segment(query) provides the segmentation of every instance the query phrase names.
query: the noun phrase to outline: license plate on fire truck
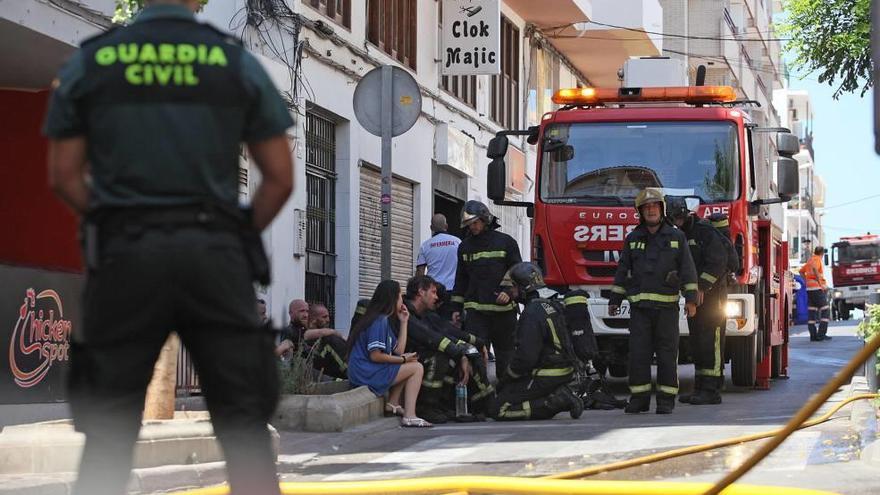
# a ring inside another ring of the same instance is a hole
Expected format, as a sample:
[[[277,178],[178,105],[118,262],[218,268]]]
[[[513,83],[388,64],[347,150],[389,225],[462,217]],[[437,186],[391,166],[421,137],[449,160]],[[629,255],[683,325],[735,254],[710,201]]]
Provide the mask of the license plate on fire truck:
[[[628,301],[623,301],[619,308],[619,312],[615,315],[610,315],[606,305],[605,309],[605,314],[603,318],[630,318],[630,306]]]

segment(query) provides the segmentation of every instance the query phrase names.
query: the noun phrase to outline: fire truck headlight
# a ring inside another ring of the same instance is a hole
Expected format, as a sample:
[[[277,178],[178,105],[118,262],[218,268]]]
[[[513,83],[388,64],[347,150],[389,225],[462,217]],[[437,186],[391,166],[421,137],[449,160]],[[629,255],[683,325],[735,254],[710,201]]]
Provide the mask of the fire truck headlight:
[[[834,291],[834,298],[838,298],[842,297],[843,293],[840,291]]]
[[[744,302],[740,300],[731,300],[726,303],[725,313],[728,318],[739,319],[744,319]]]

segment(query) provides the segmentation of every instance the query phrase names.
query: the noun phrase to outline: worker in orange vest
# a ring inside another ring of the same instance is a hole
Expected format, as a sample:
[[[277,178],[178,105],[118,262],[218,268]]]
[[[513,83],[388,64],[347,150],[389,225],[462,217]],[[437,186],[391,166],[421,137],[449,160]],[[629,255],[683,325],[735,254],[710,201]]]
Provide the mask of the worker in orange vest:
[[[826,248],[818,245],[813,252],[813,256],[801,267],[799,271],[806,281],[808,298],[808,327],[811,341],[818,341],[831,340],[832,337],[826,335],[829,320],[830,308],[827,299],[827,285],[823,272],[823,256]],[[816,324],[818,318],[819,326],[817,331]]]

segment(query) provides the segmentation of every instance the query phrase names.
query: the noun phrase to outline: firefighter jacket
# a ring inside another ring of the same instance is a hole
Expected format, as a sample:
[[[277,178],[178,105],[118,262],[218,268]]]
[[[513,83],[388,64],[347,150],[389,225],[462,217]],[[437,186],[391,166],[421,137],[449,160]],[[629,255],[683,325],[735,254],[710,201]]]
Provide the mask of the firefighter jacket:
[[[822,256],[814,254],[799,270],[800,274],[804,277],[807,285],[807,290],[823,290],[827,288],[827,284],[824,275]]]
[[[421,353],[432,352],[444,353],[457,360],[466,355],[471,345],[467,342],[456,338],[450,335],[445,335],[433,327],[426,314],[419,316],[410,302],[406,302],[410,315],[407,333],[407,345],[406,352],[417,352]]]
[[[717,283],[724,284],[727,270],[727,248],[720,236],[723,235],[709,222],[691,215],[682,227],[688,241],[688,245],[698,276],[698,287],[704,292],[709,292]]]
[[[639,225],[626,237],[609,299],[609,305],[620,305],[625,296],[633,306],[658,308],[669,307],[678,307],[680,291],[688,303],[696,303],[697,277],[685,234],[665,221],[656,233],[651,234],[645,225]]]
[[[558,377],[572,374],[575,370],[575,361],[571,338],[565,320],[564,310],[559,302],[542,299],[533,299],[527,303],[518,321],[516,347],[508,371],[509,376],[516,379],[531,375],[535,377]]]
[[[514,239],[508,235],[494,230],[487,230],[479,235],[466,237],[458,247],[458,263],[455,284],[451,299],[454,311],[467,310],[474,310],[486,312],[496,312],[511,311],[515,308],[513,302],[501,306],[495,302],[500,291],[500,283],[510,267],[522,261],[518,245]]]

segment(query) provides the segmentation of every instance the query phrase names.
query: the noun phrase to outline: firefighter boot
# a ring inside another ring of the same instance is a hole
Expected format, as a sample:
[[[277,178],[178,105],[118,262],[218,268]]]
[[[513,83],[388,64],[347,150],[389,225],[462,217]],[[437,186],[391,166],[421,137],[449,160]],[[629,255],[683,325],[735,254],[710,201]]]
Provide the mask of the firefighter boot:
[[[670,394],[658,393],[656,399],[657,404],[656,407],[656,414],[671,414],[675,406],[675,396]]]
[[[630,414],[635,414],[649,411],[650,407],[650,402],[651,396],[648,394],[641,394],[637,395],[632,395],[624,410],[625,413]]]
[[[547,408],[553,411],[568,411],[572,419],[577,419],[583,414],[584,406],[582,400],[567,386],[559,386],[546,400]]]
[[[581,398],[576,394],[567,386],[563,386],[566,395],[570,405],[568,410],[571,418],[574,419],[578,419],[582,414],[584,410],[584,404]]]
[[[700,375],[696,375],[694,379],[694,385],[692,393],[680,394],[678,398],[679,402],[684,403],[690,403],[692,397],[698,395],[703,386],[704,376]]]
[[[695,394],[691,397],[690,404],[695,405],[708,405],[721,404],[722,400],[721,395],[719,391],[720,387],[719,378],[706,377],[703,386],[698,393]]]

